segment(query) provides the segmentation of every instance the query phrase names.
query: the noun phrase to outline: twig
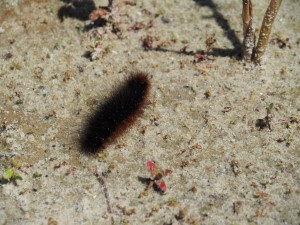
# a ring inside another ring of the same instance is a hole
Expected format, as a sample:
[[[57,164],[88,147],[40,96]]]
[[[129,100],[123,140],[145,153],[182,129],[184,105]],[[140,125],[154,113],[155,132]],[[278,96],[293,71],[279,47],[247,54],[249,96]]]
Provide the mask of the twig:
[[[97,168],[95,174],[100,184],[103,188],[104,194],[106,200],[107,208],[108,213],[111,214],[111,224],[114,225],[115,223],[114,219],[112,215],[112,210],[109,196],[108,189],[106,185],[106,183],[101,173],[99,168]]]
[[[209,52],[210,52],[213,47],[213,46],[216,42],[215,35],[214,33],[213,35],[207,38],[205,42],[206,46],[206,48],[204,52],[204,56],[205,55],[207,56]]]
[[[253,28],[252,19],[253,21],[252,12],[252,4],[251,0],[243,0],[243,10],[242,14],[243,22],[243,32],[244,36],[243,47],[243,53],[242,51],[243,58],[245,61],[250,62],[252,58],[254,48],[255,44],[255,29]]]
[[[252,22],[252,4],[251,0],[243,0],[243,10],[242,14],[243,22],[243,31],[244,35],[245,35],[248,29],[250,22],[251,20]]]
[[[253,59],[256,64],[259,64],[264,53],[266,49],[271,31],[273,23],[277,14],[279,8],[282,0],[271,0],[269,5],[267,9],[263,20],[259,37],[257,45],[255,49],[254,59]]]

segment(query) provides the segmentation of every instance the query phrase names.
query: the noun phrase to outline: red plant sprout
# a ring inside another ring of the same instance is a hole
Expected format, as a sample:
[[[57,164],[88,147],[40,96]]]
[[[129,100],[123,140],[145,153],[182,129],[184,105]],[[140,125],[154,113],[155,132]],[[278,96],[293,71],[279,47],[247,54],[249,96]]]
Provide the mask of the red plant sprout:
[[[152,176],[153,176],[157,173],[157,169],[155,164],[151,161],[148,161],[147,165],[148,169]]]
[[[206,57],[206,55],[195,55],[195,59],[196,58],[200,60],[204,60]]]
[[[199,55],[195,55],[194,58],[193,62],[196,63],[198,63],[204,61],[207,57],[207,55],[205,54],[201,54]]]
[[[151,176],[151,178],[142,179],[147,182],[148,186],[147,184],[146,191],[147,191],[153,188],[163,193],[167,190],[167,186],[165,182],[162,178],[172,173],[172,171],[167,169],[168,170],[162,170],[157,168],[154,162],[150,161],[148,161],[147,164],[148,171],[150,172]]]
[[[165,182],[163,181],[159,181],[155,183],[161,191],[165,192],[167,188]]]

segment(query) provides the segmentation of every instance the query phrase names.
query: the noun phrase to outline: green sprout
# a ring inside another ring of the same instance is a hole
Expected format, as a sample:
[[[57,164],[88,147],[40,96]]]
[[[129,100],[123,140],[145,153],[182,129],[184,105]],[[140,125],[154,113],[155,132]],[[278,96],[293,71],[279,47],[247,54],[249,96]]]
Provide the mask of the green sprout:
[[[266,108],[267,114],[267,115],[271,114],[271,112],[274,106],[274,103],[270,103],[268,107]]]
[[[9,181],[14,181],[18,179],[22,180],[22,176],[18,173],[17,174],[13,168],[6,168],[3,173],[2,176],[4,180]]]
[[[60,48],[60,44],[57,42],[56,42],[53,48],[56,50],[58,50]]]

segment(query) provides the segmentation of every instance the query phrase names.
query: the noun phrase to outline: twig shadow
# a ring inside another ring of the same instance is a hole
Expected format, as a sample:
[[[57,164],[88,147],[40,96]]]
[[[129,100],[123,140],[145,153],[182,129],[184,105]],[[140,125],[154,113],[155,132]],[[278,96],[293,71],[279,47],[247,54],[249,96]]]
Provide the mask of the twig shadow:
[[[152,185],[151,185],[154,191],[162,195],[163,194],[165,194],[156,186],[158,185],[153,185],[154,180],[150,178],[142,177],[138,176],[138,180],[142,183],[146,185],[146,191],[147,191],[150,184],[152,183]]]
[[[148,49],[148,51],[166,52],[169,52],[177,54],[181,54],[185,55],[194,56],[196,54],[201,54],[205,51],[187,51],[177,50],[173,50],[165,48],[159,46],[157,47],[152,49]]]
[[[142,183],[146,185],[149,185],[152,180],[149,178],[142,177],[138,176],[138,180]]]
[[[227,57],[235,57],[239,60],[241,58],[241,54],[242,44],[235,32],[230,26],[227,19],[219,12],[216,5],[213,1],[214,0],[194,0],[196,3],[202,7],[209,7],[214,15],[210,17],[202,17],[205,19],[209,19],[214,18],[217,23],[224,31],[224,36],[231,42],[234,47],[233,49],[213,48],[209,51],[208,55],[214,56]],[[188,51],[176,50],[172,50],[160,47],[155,47],[157,48],[149,49],[149,50],[153,51],[166,52],[170,52],[178,54],[191,55],[200,54],[204,54],[205,50]]]
[[[100,19],[98,19],[92,23],[87,25],[86,24],[83,30],[85,32],[86,32],[94,28],[100,27],[104,27],[107,23],[107,20],[99,18]]]
[[[237,56],[239,59],[242,46],[242,44],[235,32],[230,26],[227,19],[218,11],[217,6],[213,1],[214,0],[194,0],[197,4],[203,7],[209,7],[213,14],[212,17],[204,17],[204,19],[207,19],[214,18],[218,25],[224,30],[224,34],[227,39],[231,42],[234,47],[233,49],[227,49],[213,48],[209,55],[211,55],[224,57],[227,56]]]
[[[209,52],[208,56],[209,55],[214,56],[229,57],[227,56],[231,57],[235,56],[238,58],[240,58],[241,57],[239,48],[229,49],[216,48],[212,48]],[[202,55],[203,54],[206,52],[203,50],[190,51],[174,50],[164,48],[160,47],[157,47],[149,50],[153,51],[164,52],[169,52],[177,54],[181,54],[190,56],[194,56],[198,54]]]

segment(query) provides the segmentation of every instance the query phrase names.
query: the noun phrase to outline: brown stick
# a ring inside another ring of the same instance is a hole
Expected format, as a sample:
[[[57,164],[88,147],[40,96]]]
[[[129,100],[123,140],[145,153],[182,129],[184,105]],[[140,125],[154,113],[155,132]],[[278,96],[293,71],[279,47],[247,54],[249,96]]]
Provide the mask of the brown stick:
[[[264,16],[258,41],[257,45],[255,49],[254,59],[253,59],[256,64],[259,64],[263,55],[265,52],[268,42],[272,27],[273,24],[279,8],[281,4],[282,0],[271,0],[269,5]]]
[[[248,62],[250,62],[252,60],[254,52],[255,44],[255,38],[256,40],[255,34],[255,30],[253,26],[252,25],[252,21],[251,21],[248,28],[246,35],[245,37],[244,35],[243,50],[242,55],[243,53],[243,59]]]
[[[243,23],[243,31],[244,35],[245,35],[248,29],[248,27],[251,20],[252,22],[252,4],[251,0],[243,0],[243,9],[242,13]]]
[[[243,32],[244,36],[243,45],[242,56],[243,54],[243,59],[248,62],[251,61],[253,53],[255,42],[255,29],[253,28],[252,19],[253,19],[252,14],[252,4],[251,0],[243,0],[243,9],[242,13],[243,25]]]

